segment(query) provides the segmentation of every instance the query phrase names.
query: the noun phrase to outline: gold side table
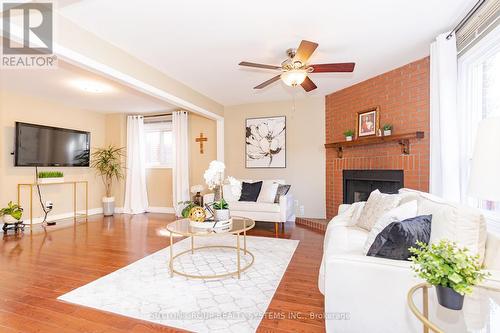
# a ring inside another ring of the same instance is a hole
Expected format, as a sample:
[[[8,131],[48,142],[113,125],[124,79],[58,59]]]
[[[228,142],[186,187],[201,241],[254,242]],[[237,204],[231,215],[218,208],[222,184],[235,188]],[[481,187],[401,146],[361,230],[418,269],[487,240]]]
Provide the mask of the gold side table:
[[[429,291],[433,286],[425,282],[416,285],[410,289],[407,295],[407,305],[411,311],[423,325],[423,333],[433,332],[438,333],[450,332],[457,333],[492,333],[497,332],[496,328],[500,327],[500,289],[495,287],[484,285],[479,285],[474,287],[474,291],[470,296],[466,296],[462,310],[450,310],[445,308],[438,304],[436,297],[429,297]],[[416,306],[413,299],[415,294],[418,290],[422,290],[422,311]]]
[[[191,227],[189,219],[182,219],[169,223],[166,228],[170,233],[170,258],[169,265],[171,277],[175,274],[190,278],[201,279],[208,279],[221,278],[229,276],[236,276],[240,278],[242,272],[251,267],[255,259],[253,254],[247,249],[246,232],[255,226],[255,221],[247,218],[239,217],[233,217],[232,225],[226,230],[203,229]],[[237,262],[237,270],[230,272],[221,274],[209,275],[194,275],[175,270],[173,264],[175,259],[181,256],[189,253],[194,254],[195,251],[205,249],[218,249],[216,248],[232,249],[236,250]],[[215,237],[229,234],[236,235],[236,246],[218,245],[195,247],[195,237]],[[191,238],[191,249],[183,251],[174,255],[173,242],[173,238],[174,234]],[[245,266],[241,268],[241,251],[245,255],[250,255],[251,261]],[[243,248],[241,248],[240,239],[241,233],[243,236]]]
[[[41,186],[68,185],[72,185],[73,203],[73,221],[76,222],[78,217],[81,217],[88,221],[88,181],[64,181],[66,182],[43,183],[22,183],[18,184],[17,189],[17,203],[21,206],[21,191],[23,187],[29,187],[29,201],[30,223],[30,231],[32,234],[33,216],[33,188],[37,186],[37,185]],[[85,191],[85,213],[80,215],[77,211],[77,185],[84,185]]]

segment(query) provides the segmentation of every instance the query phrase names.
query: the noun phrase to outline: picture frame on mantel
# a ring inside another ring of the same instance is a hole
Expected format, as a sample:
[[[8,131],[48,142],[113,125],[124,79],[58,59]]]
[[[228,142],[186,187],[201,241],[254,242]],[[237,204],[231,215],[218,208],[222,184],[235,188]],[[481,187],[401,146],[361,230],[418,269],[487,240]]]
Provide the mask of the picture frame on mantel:
[[[380,128],[380,106],[376,106],[357,112],[356,123],[356,137],[360,138],[361,137],[376,136]]]
[[[277,116],[275,117],[247,118],[245,125],[245,164],[246,168],[286,168],[286,116]]]

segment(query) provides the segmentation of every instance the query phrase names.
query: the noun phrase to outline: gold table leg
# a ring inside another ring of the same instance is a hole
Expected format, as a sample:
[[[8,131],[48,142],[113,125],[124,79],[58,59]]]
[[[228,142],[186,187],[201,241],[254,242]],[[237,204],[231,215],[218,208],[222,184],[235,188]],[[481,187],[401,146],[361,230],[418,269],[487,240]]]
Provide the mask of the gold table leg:
[[[236,234],[237,240],[237,274],[239,280],[240,278],[241,269],[240,266],[240,241],[239,234],[240,233]]]
[[[429,288],[425,287],[422,289],[423,301],[423,314],[424,316],[428,321],[429,317],[428,298],[428,289]],[[429,328],[425,325],[423,325],[423,333],[429,333]]]
[[[244,247],[244,252],[245,256],[247,254],[247,250],[246,237],[246,231],[245,229],[243,233]]]
[[[191,253],[194,254],[194,236],[191,236]]]
[[[73,183],[73,204],[74,218],[73,216],[74,223],[76,223],[77,217],[77,209],[76,205],[77,197],[76,191],[77,193],[76,187],[76,183],[77,182]]]
[[[171,277],[173,277],[174,273],[173,268],[173,234],[174,233],[170,232],[170,248],[169,246],[170,254],[170,260],[169,264],[170,272]]]

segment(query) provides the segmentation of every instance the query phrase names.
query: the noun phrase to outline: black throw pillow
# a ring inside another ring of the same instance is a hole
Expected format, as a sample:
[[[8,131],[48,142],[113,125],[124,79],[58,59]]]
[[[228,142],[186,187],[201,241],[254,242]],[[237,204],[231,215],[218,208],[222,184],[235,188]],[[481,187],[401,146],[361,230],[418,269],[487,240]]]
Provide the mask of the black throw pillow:
[[[258,197],[260,193],[263,182],[259,180],[259,182],[250,183],[244,182],[243,181],[242,186],[241,195],[239,201],[249,201],[256,202]]]
[[[403,260],[408,260],[411,256],[409,249],[411,247],[415,247],[417,240],[428,244],[430,239],[431,225],[432,215],[423,215],[397,222],[394,222],[390,224],[378,234],[374,242],[368,251],[367,256],[372,256],[390,259]]]

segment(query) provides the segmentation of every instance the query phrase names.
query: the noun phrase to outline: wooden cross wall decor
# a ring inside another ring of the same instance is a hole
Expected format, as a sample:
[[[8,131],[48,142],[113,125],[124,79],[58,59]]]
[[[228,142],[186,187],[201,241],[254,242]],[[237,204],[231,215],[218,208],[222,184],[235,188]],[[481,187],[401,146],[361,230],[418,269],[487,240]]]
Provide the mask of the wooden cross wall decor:
[[[200,132],[200,137],[199,137],[194,140],[200,144],[200,154],[204,154],[204,142],[208,141],[208,138],[204,137],[202,132],[201,134]]]

